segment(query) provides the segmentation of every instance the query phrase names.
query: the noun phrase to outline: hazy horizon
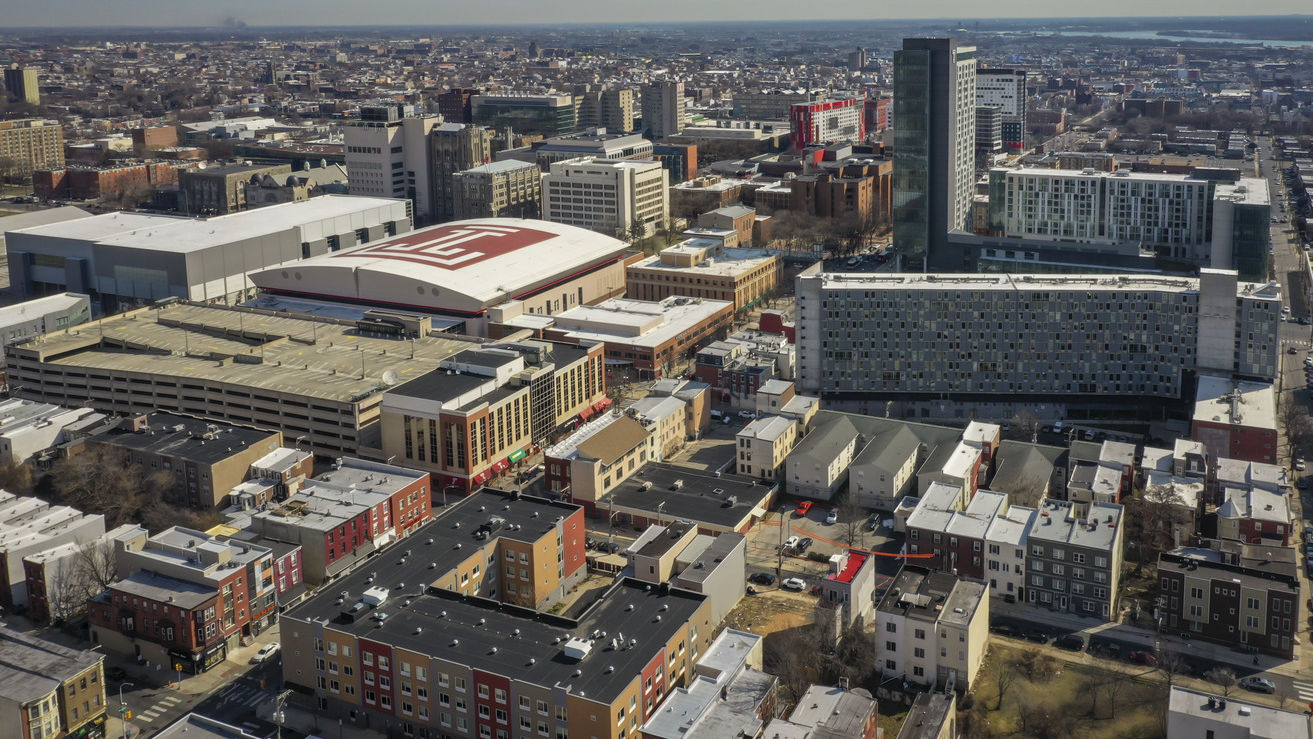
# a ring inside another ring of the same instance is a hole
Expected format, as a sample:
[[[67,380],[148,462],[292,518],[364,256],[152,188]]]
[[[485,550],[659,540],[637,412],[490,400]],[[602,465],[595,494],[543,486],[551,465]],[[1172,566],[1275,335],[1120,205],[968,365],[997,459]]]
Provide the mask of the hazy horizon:
[[[949,0],[938,5],[935,15],[926,17],[922,6],[900,6],[872,15],[871,3],[854,0],[832,0],[817,7],[779,0],[728,0],[710,6],[703,0],[670,0],[657,4],[599,4],[582,0],[555,0],[547,4],[537,0],[486,0],[478,4],[441,2],[418,6],[406,0],[375,0],[366,4],[341,0],[288,0],[267,6],[222,6],[181,0],[164,12],[154,0],[118,0],[111,4],[98,0],[49,0],[45,3],[9,7],[4,14],[8,28],[169,27],[233,26],[264,27],[489,26],[760,21],[905,21],[1041,19],[1046,18],[1079,20],[1169,18],[1252,17],[1310,14],[1307,2],[1275,0],[1263,11],[1236,15],[1234,3],[1211,0],[1200,0],[1192,5],[1190,15],[1164,15],[1161,8],[1147,8],[1145,3],[1126,0],[1110,0],[1098,6],[1103,12],[1092,16],[1084,6],[1081,15],[1055,15],[1053,5],[1020,0],[998,0],[988,18],[976,16],[983,8],[976,2]]]

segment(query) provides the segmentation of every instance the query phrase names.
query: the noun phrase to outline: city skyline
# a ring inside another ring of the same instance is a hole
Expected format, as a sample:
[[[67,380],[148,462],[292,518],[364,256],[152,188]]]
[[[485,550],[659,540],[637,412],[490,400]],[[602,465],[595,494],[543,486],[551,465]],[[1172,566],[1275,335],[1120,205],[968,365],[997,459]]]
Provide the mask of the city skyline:
[[[156,6],[144,0],[127,0],[114,4],[112,10],[93,0],[59,0],[39,6],[8,8],[7,19],[10,28],[167,27],[244,26],[248,27],[448,25],[521,26],[539,24],[626,23],[657,23],[680,19],[685,22],[729,22],[751,17],[755,21],[835,21],[844,20],[939,21],[978,20],[979,5],[955,0],[940,5],[939,15],[925,17],[920,6],[881,8],[879,16],[871,15],[870,5],[849,0],[827,3],[825,13],[778,0],[716,4],[713,9],[692,0],[676,0],[656,6],[600,9],[579,0],[566,0],[548,5],[517,0],[495,0],[474,6],[463,4],[419,10],[405,0],[380,0],[363,9],[358,4],[334,0],[289,0],[274,7],[227,8],[198,4],[192,7],[176,7],[163,17]],[[1164,16],[1160,8],[1123,0],[1101,4],[1101,15],[1087,15],[1092,8],[1081,7],[1082,15],[1053,15],[1054,7],[1025,0],[1004,0],[986,20],[1017,19],[1109,20],[1118,19],[1226,17],[1235,5],[1214,0],[1197,3],[1193,14]],[[1291,0],[1277,0],[1266,11],[1230,17],[1299,15],[1308,6]]]

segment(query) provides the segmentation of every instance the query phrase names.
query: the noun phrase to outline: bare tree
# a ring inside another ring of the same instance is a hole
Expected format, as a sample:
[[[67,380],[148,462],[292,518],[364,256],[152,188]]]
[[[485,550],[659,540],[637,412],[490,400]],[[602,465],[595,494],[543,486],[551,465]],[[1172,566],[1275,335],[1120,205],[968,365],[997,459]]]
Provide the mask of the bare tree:
[[[988,675],[996,689],[996,700],[994,710],[1000,710],[1004,698],[1013,686],[1018,676],[1017,662],[997,653],[991,656]]]
[[[849,548],[856,547],[860,538],[861,528],[866,518],[866,511],[856,499],[856,494],[850,481],[850,487],[843,495],[838,505],[840,518],[843,526],[843,540]]]
[[[66,621],[82,611],[88,600],[104,591],[116,579],[117,569],[112,544],[106,541],[96,540],[84,544],[72,553],[47,564],[44,583],[46,589],[45,596],[50,618],[55,623]]]
[[[10,460],[0,463],[0,489],[8,491],[17,495],[26,495],[32,493],[34,486],[33,474],[31,466]]]
[[[1136,562],[1136,575],[1141,574],[1146,564],[1156,561],[1158,554],[1176,544],[1175,533],[1178,529],[1192,526],[1196,514],[1172,485],[1152,485],[1125,501],[1127,527],[1127,538]]]
[[[57,462],[50,471],[52,494],[59,502],[85,511],[105,515],[108,528],[127,522],[141,522],[177,512],[166,503],[174,489],[174,477],[161,469],[152,471],[132,462],[122,450],[102,445],[90,445],[79,452]]]
[[[1158,669],[1163,672],[1166,681],[1169,686],[1173,685],[1177,677],[1184,674],[1188,674],[1189,670],[1188,664],[1184,657],[1174,650],[1167,649],[1161,651],[1158,657]]]
[[[819,677],[821,657],[819,634],[815,625],[800,627],[776,633],[767,638],[763,660],[765,669],[778,676],[787,700],[793,702],[799,700],[808,687]]]
[[[1204,675],[1205,679],[1219,686],[1222,692],[1223,696],[1229,696],[1232,689],[1237,683],[1237,677],[1234,671],[1228,667],[1217,666],[1207,671]]]
[[[1310,419],[1308,411],[1304,404],[1290,400],[1281,407],[1281,418],[1292,457],[1307,455],[1313,446],[1313,419]]]
[[[1039,421],[1031,411],[1022,409],[1015,414],[1010,420],[1010,424],[1005,436],[1010,439],[1029,442],[1034,442],[1039,428]]]

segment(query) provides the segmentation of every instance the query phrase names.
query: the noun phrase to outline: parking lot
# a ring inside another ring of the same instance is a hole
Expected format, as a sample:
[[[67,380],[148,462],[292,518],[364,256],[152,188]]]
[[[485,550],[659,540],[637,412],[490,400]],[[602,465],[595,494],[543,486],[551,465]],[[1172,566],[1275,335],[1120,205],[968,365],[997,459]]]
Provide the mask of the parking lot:
[[[825,504],[815,503],[805,517],[796,516],[796,500],[787,500],[778,504],[765,520],[750,533],[748,538],[747,567],[749,574],[764,572],[783,578],[801,577],[809,590],[828,574],[828,557],[851,548],[867,551],[896,554],[902,542],[886,527],[869,528],[870,512],[840,510],[836,523],[825,523],[832,506]],[[894,576],[902,561],[897,557],[876,555],[875,563],[880,580]],[[794,535],[801,541],[811,540],[803,552],[786,550],[783,546]]]

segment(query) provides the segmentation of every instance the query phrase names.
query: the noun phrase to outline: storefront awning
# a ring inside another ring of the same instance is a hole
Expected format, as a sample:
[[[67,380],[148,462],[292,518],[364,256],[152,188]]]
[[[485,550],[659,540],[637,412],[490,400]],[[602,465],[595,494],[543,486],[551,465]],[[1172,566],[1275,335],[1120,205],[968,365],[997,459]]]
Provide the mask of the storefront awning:
[[[528,454],[528,449],[521,449],[511,454],[508,459],[511,463],[515,463],[526,457]]]

